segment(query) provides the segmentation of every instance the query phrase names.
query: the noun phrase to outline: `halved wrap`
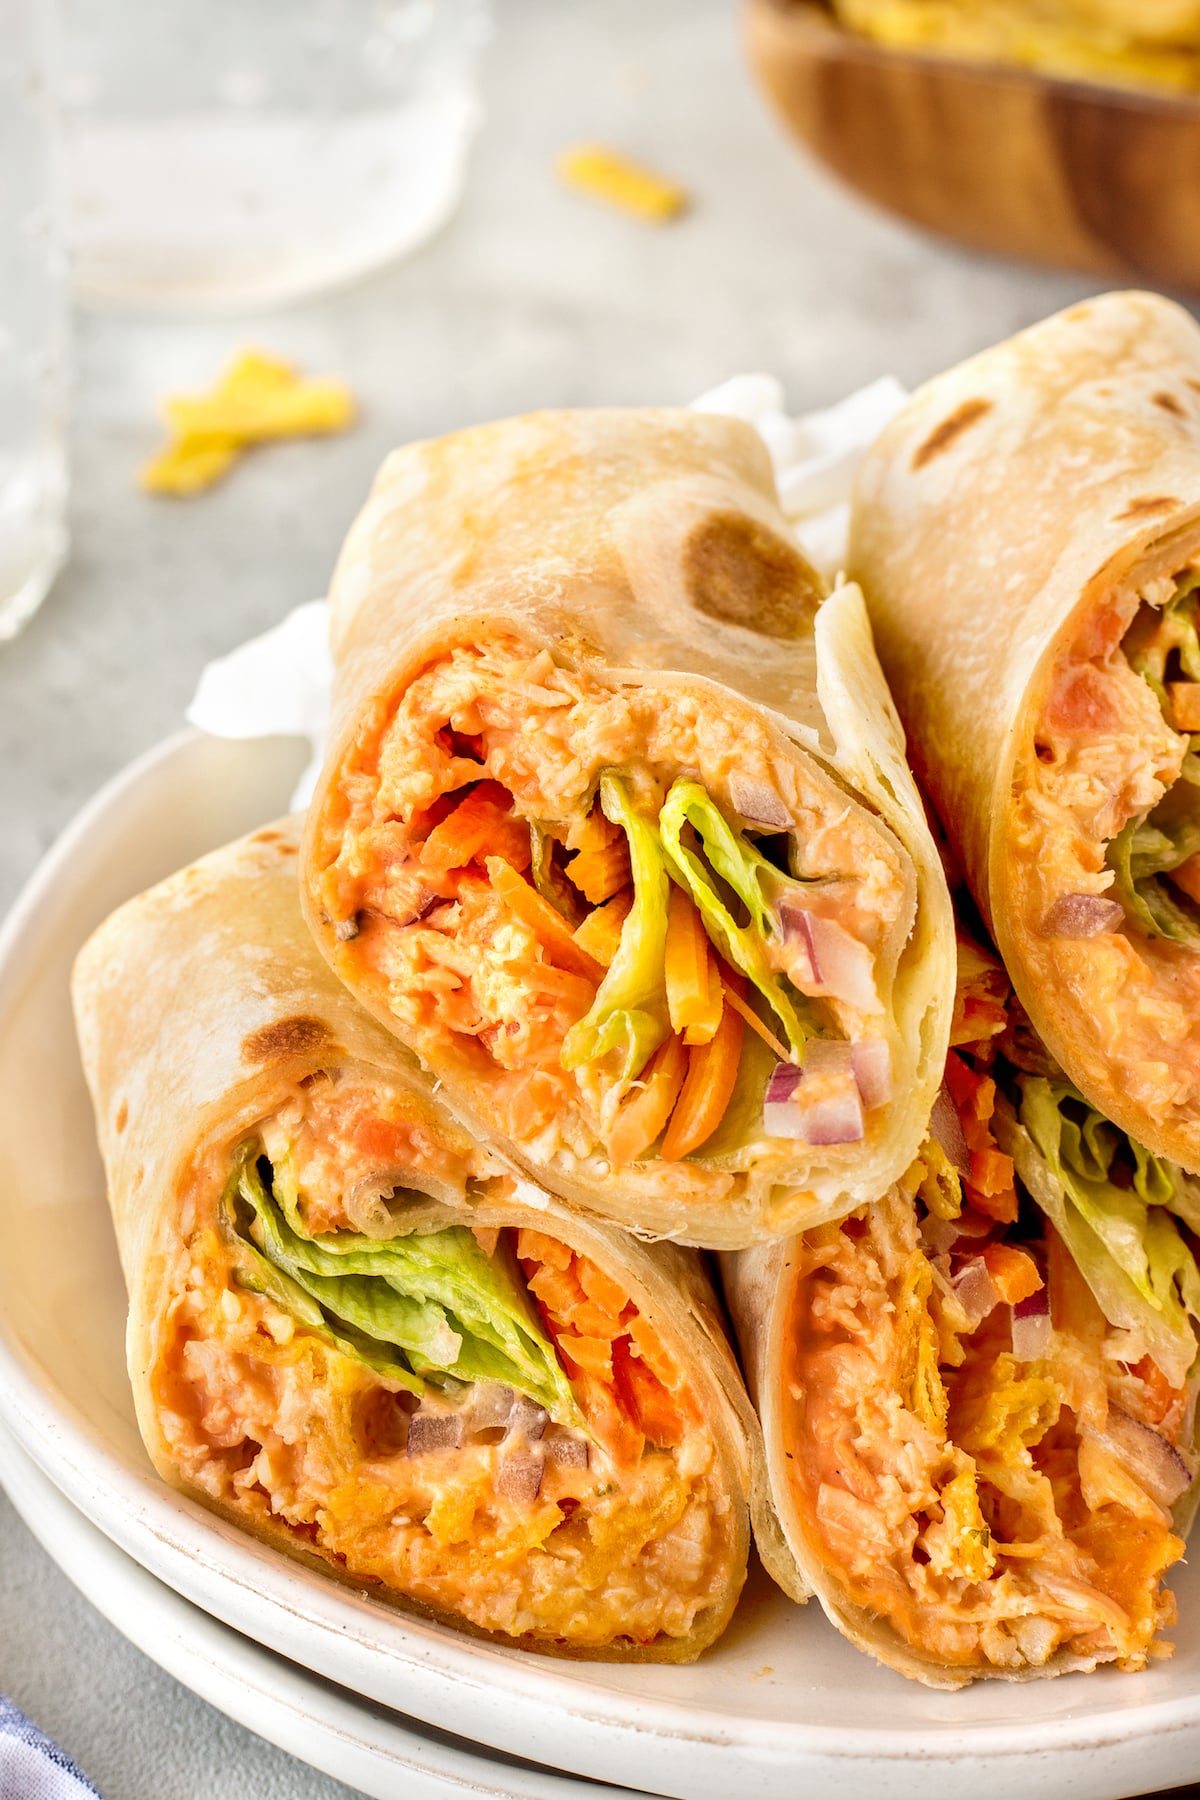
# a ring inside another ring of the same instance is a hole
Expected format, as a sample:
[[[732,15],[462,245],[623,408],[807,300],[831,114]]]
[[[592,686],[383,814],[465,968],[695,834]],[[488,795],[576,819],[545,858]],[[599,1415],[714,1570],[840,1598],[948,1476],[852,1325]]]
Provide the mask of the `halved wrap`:
[[[1200,375],[1200,329],[1180,307],[1136,292],[1092,299],[979,356],[922,388],[867,454],[857,480],[850,555],[852,572],[862,581],[882,661],[925,781],[1028,1013],[1052,1054],[1092,1104],[1156,1153],[1200,1170]]]
[[[697,1257],[674,1246],[645,1246],[570,1212],[510,1173],[448,1117],[425,1079],[331,976],[303,926],[296,895],[297,826],[286,821],[221,850],[119,909],[83,948],[74,978],[76,1011],[130,1299],[128,1359],[142,1435],[161,1475],[262,1538],[381,1596],[506,1642],[559,1655],[681,1661],[693,1658],[723,1630],[745,1578],[754,1423]]]
[[[826,599],[780,514],[765,446],[744,422],[691,412],[613,411],[532,415],[402,449],[388,459],[342,553],[332,588],[336,726],[304,841],[302,899],[316,941],[341,979],[438,1077],[459,1114],[562,1197],[644,1233],[730,1248],[791,1229],[879,1192],[915,1154],[943,1057],[952,981],[948,902],[856,589]]]
[[[1132,1670],[1171,1650],[1156,1634],[1174,1621],[1174,1597],[1162,1585],[1195,1506],[1197,1355],[1200,1283],[1191,1231],[1200,1225],[1200,1182],[1145,1150],[1092,1110],[1047,1056],[1010,993],[1000,963],[963,937],[959,997],[945,1077],[920,1160],[880,1202],[793,1239],[723,1259],[727,1290],[762,1425],[777,1527],[759,1543],[774,1578],[797,1600],[814,1592],[837,1627],[883,1663],[933,1686],[955,1687],[978,1677],[1030,1678],[1113,1662]]]

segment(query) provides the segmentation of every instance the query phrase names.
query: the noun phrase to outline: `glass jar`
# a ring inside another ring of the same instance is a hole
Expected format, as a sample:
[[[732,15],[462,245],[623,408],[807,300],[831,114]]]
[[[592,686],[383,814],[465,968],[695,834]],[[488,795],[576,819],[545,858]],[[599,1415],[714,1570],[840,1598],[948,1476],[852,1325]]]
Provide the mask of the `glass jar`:
[[[5,0],[0,47],[0,639],[12,637],[39,606],[65,557],[68,544],[65,517],[67,491],[66,420],[68,309],[59,144],[53,97],[55,18],[48,0]]]
[[[67,113],[75,290],[82,300],[159,309],[237,311],[282,304],[342,284],[414,249],[446,220],[459,199],[479,114],[475,78],[489,19],[487,0],[120,0],[64,0]]]

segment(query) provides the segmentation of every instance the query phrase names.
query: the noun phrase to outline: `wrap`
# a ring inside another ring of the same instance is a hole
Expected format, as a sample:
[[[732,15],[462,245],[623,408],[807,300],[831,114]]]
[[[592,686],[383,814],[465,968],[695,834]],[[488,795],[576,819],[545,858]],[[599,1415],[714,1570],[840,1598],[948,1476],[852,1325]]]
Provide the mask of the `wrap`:
[[[1182,309],[1148,294],[1115,294],[1084,303],[983,354],[921,389],[868,453],[857,478],[849,560],[866,593],[882,661],[927,786],[1027,1011],[1050,1052],[1094,1107],[1157,1154],[1200,1169],[1200,635],[1200,330]]]
[[[745,1577],[749,1534],[747,1503],[756,1428],[697,1257],[674,1246],[644,1246],[565,1210],[529,1182],[519,1182],[447,1116],[425,1079],[331,976],[304,929],[296,896],[297,826],[284,820],[218,852],[119,909],[82,950],[74,983],[76,1012],[130,1300],[128,1358],[141,1432],[161,1476],[261,1538],[386,1599],[523,1648],[567,1656],[674,1661],[691,1660],[725,1627]]]
[[[1179,1557],[1196,1498],[1196,1336],[1200,1283],[1187,1228],[1200,1225],[1200,1183],[1149,1153],[1091,1110],[1048,1057],[1013,999],[1000,963],[965,936],[960,939],[960,989],[945,1076],[920,1160],[877,1204],[793,1239],[723,1259],[728,1293],[761,1423],[778,1529],[761,1545],[770,1572],[795,1600],[814,1593],[841,1632],[885,1664],[932,1686],[956,1687],[978,1677],[1032,1678],[1114,1661],[1129,1670],[1170,1651],[1156,1634],[1174,1620],[1174,1600],[1161,1578]]]
[[[876,1194],[912,1160],[939,1075],[953,978],[947,899],[856,589],[826,599],[780,514],[765,446],[746,423],[687,411],[536,414],[402,449],[388,459],[346,543],[332,585],[335,729],[303,844],[302,903],[318,945],[344,983],[442,1081],[457,1113],[561,1197],[645,1234],[728,1248],[786,1231]]]

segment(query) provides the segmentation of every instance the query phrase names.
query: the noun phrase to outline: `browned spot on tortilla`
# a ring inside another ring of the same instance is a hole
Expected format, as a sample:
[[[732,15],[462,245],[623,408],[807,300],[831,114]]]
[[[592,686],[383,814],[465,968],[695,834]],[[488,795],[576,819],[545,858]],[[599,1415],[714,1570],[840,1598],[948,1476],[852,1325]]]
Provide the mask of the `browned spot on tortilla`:
[[[281,834],[273,829],[264,829],[252,835],[249,842],[259,844],[270,844],[279,841]]]
[[[329,1032],[325,1024],[317,1018],[300,1015],[276,1021],[247,1036],[242,1042],[242,1052],[244,1060],[265,1064],[271,1061],[317,1049],[328,1040]]]
[[[988,399],[979,398],[965,401],[935,428],[914,453],[911,465],[914,471],[922,468],[936,455],[953,443],[961,434],[993,408],[994,402]]]
[[[1185,380],[1185,384],[1200,394],[1200,381],[1194,378],[1188,377]]]
[[[802,555],[783,538],[750,516],[733,512],[712,514],[700,521],[683,544],[682,573],[688,601],[695,610],[715,620],[742,627],[773,639],[792,640],[806,635],[823,596],[819,579]]]
[[[1148,496],[1132,499],[1123,512],[1115,516],[1118,520],[1131,519],[1155,512],[1172,509],[1183,503],[1177,499],[1167,496]]]
[[[1153,403],[1163,409],[1177,416],[1186,417],[1186,410],[1177,397],[1166,391],[1159,391],[1152,396]]]
[[[118,1134],[122,1133],[125,1129],[128,1121],[128,1107],[127,1103],[123,1098],[118,1109],[115,1120],[115,1129]]]

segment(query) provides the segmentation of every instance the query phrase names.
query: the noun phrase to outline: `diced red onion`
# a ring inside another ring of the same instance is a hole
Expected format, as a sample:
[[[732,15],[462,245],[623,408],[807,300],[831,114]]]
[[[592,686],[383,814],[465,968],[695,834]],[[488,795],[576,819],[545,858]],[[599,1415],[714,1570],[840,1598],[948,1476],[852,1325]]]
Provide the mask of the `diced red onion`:
[[[865,1038],[853,1043],[851,1060],[853,1072],[863,1104],[868,1111],[888,1103],[892,1096],[893,1089],[890,1046],[883,1038]]]
[[[502,1384],[489,1382],[480,1382],[475,1385],[469,1409],[469,1429],[474,1433],[506,1427],[513,1409],[514,1393],[512,1388]]]
[[[586,1468],[589,1463],[589,1447],[585,1438],[570,1435],[551,1436],[545,1440],[545,1449],[547,1457],[555,1463],[563,1467]]]
[[[960,1117],[949,1090],[943,1082],[932,1108],[930,1122],[931,1131],[948,1159],[964,1178],[970,1175],[970,1153],[966,1142]]]
[[[801,1135],[808,1144],[815,1147],[833,1146],[861,1141],[865,1133],[861,1101],[856,1087],[851,1084],[843,1088],[832,1089],[821,1083],[825,1091],[806,1101],[802,1082],[796,1108],[801,1121]]]
[[[763,1110],[763,1126],[769,1136],[795,1138],[816,1148],[860,1141],[864,1134],[862,1103],[853,1074],[851,1046],[843,1040],[811,1039],[807,1045],[802,1071],[789,1064],[778,1064],[769,1079]]]
[[[527,1396],[518,1394],[514,1398],[508,1422],[508,1434],[510,1438],[517,1437],[530,1441],[538,1441],[542,1436],[548,1423],[548,1413],[542,1406]]]
[[[1052,1322],[1048,1307],[1042,1311],[1024,1312],[1020,1309],[1027,1303],[1020,1302],[1013,1305],[1011,1328],[1012,1351],[1017,1360],[1023,1362],[1035,1361],[1046,1356],[1049,1350],[1052,1331]]]
[[[1000,1302],[1000,1295],[982,1256],[972,1256],[953,1278],[954,1292],[967,1315],[973,1330]]]
[[[410,1456],[461,1448],[463,1435],[463,1418],[461,1413],[439,1414],[420,1410],[410,1419],[406,1452]]]
[[[1117,1407],[1110,1405],[1104,1428],[1086,1428],[1094,1438],[1126,1465],[1153,1499],[1166,1508],[1171,1506],[1192,1482],[1193,1472],[1179,1451],[1169,1441],[1153,1428]]]
[[[496,1490],[500,1496],[514,1500],[523,1505],[532,1505],[539,1493],[543,1474],[543,1460],[540,1455],[532,1454],[514,1453],[503,1456],[500,1461],[496,1478]]]
[[[763,1114],[763,1127],[769,1137],[797,1138],[802,1135],[799,1111],[792,1099],[802,1076],[799,1068],[793,1063],[778,1063],[769,1078],[764,1099]]]
[[[791,1099],[801,1078],[800,1068],[792,1062],[781,1062],[776,1064],[768,1081],[765,1098],[769,1104],[778,1104]]]
[[[1115,900],[1096,894],[1075,892],[1060,896],[1049,908],[1042,921],[1041,930],[1046,937],[1083,938],[1115,930],[1124,920],[1124,908]]]
[[[879,1013],[882,1009],[874,978],[874,956],[862,943],[836,921],[785,901],[781,907],[781,922],[784,932],[785,948],[802,953],[803,963],[791,969],[792,978],[800,986],[808,986],[841,1000],[865,1013]]]
[[[735,773],[729,779],[729,791],[734,807],[747,822],[780,831],[791,829],[793,822],[780,795],[766,784]]]

